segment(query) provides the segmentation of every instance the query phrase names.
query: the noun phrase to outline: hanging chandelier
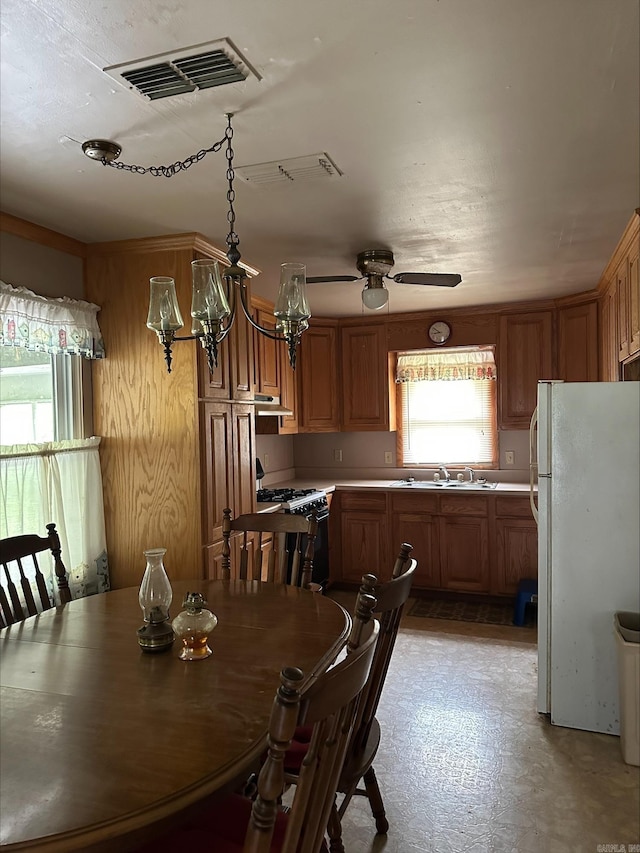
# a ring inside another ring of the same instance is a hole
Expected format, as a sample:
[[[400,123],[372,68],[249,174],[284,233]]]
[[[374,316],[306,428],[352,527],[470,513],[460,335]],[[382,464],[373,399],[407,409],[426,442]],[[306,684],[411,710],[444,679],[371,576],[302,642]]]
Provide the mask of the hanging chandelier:
[[[140,174],[171,177],[202,159],[208,152],[221,150],[226,142],[227,173],[228,233],[226,239],[228,266],[221,271],[218,261],[211,259],[200,259],[192,261],[192,335],[180,336],[176,334],[184,325],[177,298],[174,279],[167,276],[155,276],[150,279],[150,300],[146,326],[155,331],[164,349],[167,371],[171,373],[172,347],[176,341],[199,340],[206,352],[210,372],[218,365],[218,346],[228,335],[236,318],[238,302],[250,325],[263,335],[274,340],[286,342],[290,365],[295,370],[297,346],[311,315],[306,294],[306,266],[300,263],[285,263],[281,265],[280,285],[274,309],[275,329],[265,328],[253,318],[247,291],[247,274],[240,264],[239,238],[235,228],[235,191],[234,186],[232,113],[228,113],[225,136],[208,148],[168,166],[144,167],[124,164],[118,160],[122,149],[115,143],[105,140],[86,141],[82,147],[86,155],[111,167]]]

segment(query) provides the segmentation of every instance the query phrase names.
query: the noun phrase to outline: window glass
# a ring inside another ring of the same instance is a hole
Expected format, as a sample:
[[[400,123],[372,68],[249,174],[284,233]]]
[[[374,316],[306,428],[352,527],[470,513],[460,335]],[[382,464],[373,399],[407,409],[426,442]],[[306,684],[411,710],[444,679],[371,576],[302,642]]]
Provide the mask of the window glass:
[[[55,437],[54,387],[52,357],[46,353],[34,352],[22,348],[0,347],[0,442],[5,445],[52,441]]]
[[[434,466],[441,464],[496,466],[498,454],[496,404],[496,379],[465,379],[428,379],[400,382],[402,419],[401,423],[402,465],[410,467],[423,465]],[[439,350],[440,371],[447,350]],[[451,359],[459,358],[459,353]]]

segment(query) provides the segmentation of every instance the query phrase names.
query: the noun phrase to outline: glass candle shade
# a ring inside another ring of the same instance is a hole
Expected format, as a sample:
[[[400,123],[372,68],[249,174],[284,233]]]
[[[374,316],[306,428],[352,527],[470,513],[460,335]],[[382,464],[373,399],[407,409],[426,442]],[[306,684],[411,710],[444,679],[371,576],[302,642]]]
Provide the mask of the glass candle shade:
[[[192,297],[191,316],[202,323],[213,322],[217,324],[231,314],[220,272],[218,261],[207,259],[192,260]]]
[[[139,603],[146,623],[158,623],[169,619],[169,609],[172,599],[172,589],[163,564],[163,558],[166,553],[166,548],[157,548],[144,551],[146,560],[146,567],[139,593]]]
[[[281,265],[280,285],[274,309],[274,314],[277,320],[301,323],[308,320],[311,315],[306,293],[306,265],[298,263],[286,263]]]
[[[150,298],[147,327],[157,332],[175,332],[183,326],[183,321],[177,300],[174,278],[159,276],[150,278]]]
[[[183,604],[184,610],[173,620],[172,625],[175,635],[183,643],[179,655],[180,659],[186,661],[203,660],[211,655],[212,651],[208,644],[208,639],[218,622],[217,618],[207,607],[207,603],[201,593],[191,593],[187,592]]]

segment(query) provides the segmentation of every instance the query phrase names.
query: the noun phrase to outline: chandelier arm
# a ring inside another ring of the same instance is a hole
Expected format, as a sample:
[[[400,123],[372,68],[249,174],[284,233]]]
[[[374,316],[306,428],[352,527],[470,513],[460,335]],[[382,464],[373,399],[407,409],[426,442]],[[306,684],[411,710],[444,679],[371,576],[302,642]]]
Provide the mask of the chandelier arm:
[[[278,341],[288,341],[288,338],[279,334],[274,330],[269,329],[262,326],[256,321],[254,319],[246,302],[247,291],[243,280],[242,282],[238,282],[240,290],[240,300],[242,309],[245,316],[253,328],[254,328],[262,334],[271,339]]]

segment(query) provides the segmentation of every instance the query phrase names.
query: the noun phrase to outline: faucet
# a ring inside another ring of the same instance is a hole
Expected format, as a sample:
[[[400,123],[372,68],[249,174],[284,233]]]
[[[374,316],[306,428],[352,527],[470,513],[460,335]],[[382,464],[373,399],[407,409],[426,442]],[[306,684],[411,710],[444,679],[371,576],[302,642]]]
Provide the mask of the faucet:
[[[450,481],[450,474],[448,470],[444,465],[440,465],[438,468],[438,472],[444,477],[445,481]]]
[[[473,483],[475,479],[475,472],[471,467],[465,466],[464,471],[468,471],[469,473],[469,483]]]

